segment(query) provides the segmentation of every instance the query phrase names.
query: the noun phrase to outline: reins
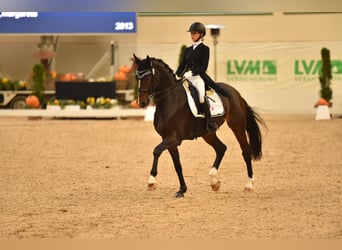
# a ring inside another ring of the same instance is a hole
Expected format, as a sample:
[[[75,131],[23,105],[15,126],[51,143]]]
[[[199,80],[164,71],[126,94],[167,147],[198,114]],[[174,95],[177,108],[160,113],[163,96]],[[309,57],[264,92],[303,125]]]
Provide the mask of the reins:
[[[173,85],[172,86],[166,89],[158,91],[159,92],[154,92],[155,97],[154,100],[156,102],[157,102],[163,99],[176,89],[177,87],[182,86],[182,83],[177,84]],[[157,97],[157,95],[161,95],[159,94],[163,94],[159,97]]]

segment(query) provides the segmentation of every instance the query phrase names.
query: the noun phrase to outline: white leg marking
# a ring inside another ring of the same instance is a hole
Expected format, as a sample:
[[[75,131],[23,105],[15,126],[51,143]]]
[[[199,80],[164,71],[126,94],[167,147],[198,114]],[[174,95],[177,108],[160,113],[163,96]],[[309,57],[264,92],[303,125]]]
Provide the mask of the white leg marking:
[[[218,171],[215,167],[212,167],[210,171],[209,170],[209,175],[212,176],[216,176]]]
[[[215,185],[218,181],[216,177],[217,175],[218,170],[214,167],[213,166],[209,172],[209,175],[211,179],[211,185]]]
[[[154,176],[150,175],[148,180],[148,184],[153,184],[157,183],[156,178]]]
[[[245,190],[248,191],[253,191],[254,189],[253,184],[254,186],[254,180],[255,182],[254,178],[249,178],[249,179],[246,185]]]

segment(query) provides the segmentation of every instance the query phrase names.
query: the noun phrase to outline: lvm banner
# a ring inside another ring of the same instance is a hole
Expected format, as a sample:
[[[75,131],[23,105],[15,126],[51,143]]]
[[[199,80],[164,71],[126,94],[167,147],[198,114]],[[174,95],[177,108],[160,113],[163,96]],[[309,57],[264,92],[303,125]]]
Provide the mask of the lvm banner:
[[[217,48],[218,81],[226,82],[236,87],[247,100],[262,111],[269,112],[314,113],[313,105],[318,100],[320,87],[319,76],[321,72],[321,49],[326,48],[330,50],[330,54],[332,70],[333,107],[331,111],[342,112],[342,41],[326,42],[276,43],[248,43],[220,44]]]

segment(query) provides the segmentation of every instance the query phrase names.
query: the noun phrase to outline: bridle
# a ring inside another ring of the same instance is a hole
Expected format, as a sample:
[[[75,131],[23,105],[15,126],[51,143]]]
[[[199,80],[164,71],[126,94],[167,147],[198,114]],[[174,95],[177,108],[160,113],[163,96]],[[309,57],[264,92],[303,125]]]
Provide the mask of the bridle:
[[[138,92],[143,92],[148,93],[148,95],[151,99],[155,93],[155,83],[154,79],[155,73],[155,68],[153,67],[152,60],[151,62],[151,67],[150,69],[142,70],[139,71],[137,68],[136,73],[136,75],[139,82]],[[141,80],[147,76],[149,75],[152,75],[152,82],[150,86],[150,88],[141,88],[140,85]]]
[[[182,84],[176,84],[166,89],[162,90],[156,91],[155,80],[156,72],[151,60],[151,68],[143,70],[136,70],[136,74],[138,81],[139,79],[138,92],[141,93],[148,93],[149,98],[150,98],[154,97],[154,101],[157,102],[162,99],[166,97],[168,94],[179,86],[182,86]],[[150,87],[148,88],[141,88],[140,85],[140,81],[150,74],[152,78]]]

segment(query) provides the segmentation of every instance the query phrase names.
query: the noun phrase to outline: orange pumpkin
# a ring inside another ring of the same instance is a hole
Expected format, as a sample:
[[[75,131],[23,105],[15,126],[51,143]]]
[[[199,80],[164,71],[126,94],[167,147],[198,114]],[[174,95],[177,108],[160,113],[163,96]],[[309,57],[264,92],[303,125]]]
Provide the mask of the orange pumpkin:
[[[29,95],[26,99],[26,104],[28,107],[35,108],[39,108],[40,106],[40,102],[37,96],[33,95]]]
[[[329,104],[329,103],[326,99],[322,98],[321,98],[317,101],[316,105],[324,105],[328,106]]]
[[[130,71],[130,67],[126,65],[124,65],[120,67],[119,70],[121,72],[128,73]]]
[[[125,81],[127,80],[127,76],[126,73],[125,73],[121,71],[118,71],[120,72],[115,73],[114,78],[115,80],[120,81]]]
[[[130,102],[130,106],[133,108],[137,108],[136,109],[140,108],[140,107],[136,99],[135,99]]]
[[[50,71],[50,74],[51,78],[56,78],[57,76],[57,72],[55,70],[51,70],[53,71]]]

